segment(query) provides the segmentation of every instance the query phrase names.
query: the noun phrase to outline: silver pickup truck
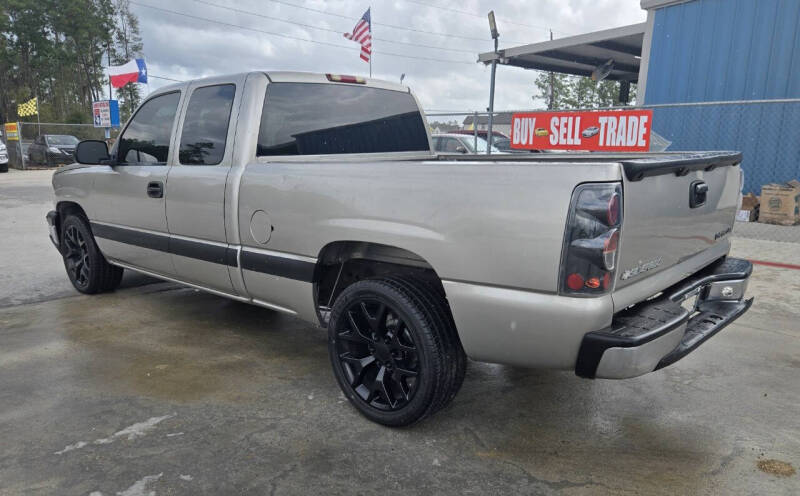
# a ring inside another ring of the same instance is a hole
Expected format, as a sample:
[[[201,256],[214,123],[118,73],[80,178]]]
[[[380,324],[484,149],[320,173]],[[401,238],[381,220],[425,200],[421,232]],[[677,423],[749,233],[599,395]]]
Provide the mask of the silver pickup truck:
[[[76,152],[77,163],[54,173],[55,209],[46,216],[51,235],[76,290],[90,294],[114,290],[125,268],[296,316],[328,329],[330,358],[338,384],[355,407],[372,421],[395,426],[413,423],[448,405],[463,381],[468,359],[519,366],[570,370],[585,378],[630,378],[673,364],[744,313],[753,301],[743,298],[752,267],[747,261],[728,258],[729,240],[742,184],[739,153],[558,154],[440,157],[432,153],[427,123],[414,96],[406,87],[357,77],[273,72],[255,72],[171,85],[149,95],[124,128],[110,152],[102,141],[81,141]]]

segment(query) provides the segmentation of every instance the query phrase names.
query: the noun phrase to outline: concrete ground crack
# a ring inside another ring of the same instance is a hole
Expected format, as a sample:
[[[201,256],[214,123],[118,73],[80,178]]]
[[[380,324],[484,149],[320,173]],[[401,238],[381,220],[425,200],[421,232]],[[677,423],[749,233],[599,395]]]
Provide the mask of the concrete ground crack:
[[[269,479],[270,490],[269,493],[270,496],[274,496],[276,492],[278,485],[277,483],[281,481],[297,468],[297,466],[293,464],[288,467]]]
[[[555,491],[562,491],[565,489],[583,487],[601,487],[606,489],[610,489],[606,485],[593,481],[583,481],[575,482],[567,480],[551,481],[537,477],[520,464],[509,460],[500,460],[501,462],[516,468],[522,472],[530,481],[544,486]]]

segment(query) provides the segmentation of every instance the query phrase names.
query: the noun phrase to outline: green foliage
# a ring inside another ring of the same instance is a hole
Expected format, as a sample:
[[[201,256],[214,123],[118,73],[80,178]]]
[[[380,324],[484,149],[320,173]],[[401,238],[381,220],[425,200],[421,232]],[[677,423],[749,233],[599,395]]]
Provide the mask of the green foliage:
[[[55,122],[91,122],[91,102],[105,97],[108,80],[105,73],[110,53],[112,63],[116,64],[141,55],[142,44],[138,29],[138,21],[131,12],[127,0],[4,0],[0,5],[0,114],[0,123],[17,120],[16,105],[38,95],[40,106],[40,119]],[[129,107],[137,105],[140,97],[135,89],[126,93],[124,103]],[[35,116],[24,119],[35,121]]]
[[[599,82],[592,81],[591,78],[556,73],[552,75],[553,101],[552,109],[557,110],[562,109],[595,108],[618,106],[623,105],[619,100],[619,94],[620,82],[607,80]],[[542,99],[549,108],[551,92],[551,73],[540,72],[534,83],[537,91],[534,98]],[[635,101],[636,92],[635,84],[631,84],[629,103]]]

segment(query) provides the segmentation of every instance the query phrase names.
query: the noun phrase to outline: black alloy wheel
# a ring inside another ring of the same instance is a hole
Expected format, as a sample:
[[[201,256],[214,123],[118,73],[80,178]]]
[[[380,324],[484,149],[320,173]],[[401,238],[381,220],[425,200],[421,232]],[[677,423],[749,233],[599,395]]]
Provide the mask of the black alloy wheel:
[[[91,267],[89,261],[89,251],[86,240],[81,232],[76,225],[69,225],[64,233],[64,257],[65,265],[70,277],[77,289],[84,290],[88,287],[91,279]]]
[[[453,398],[463,382],[466,369],[466,358],[443,292],[439,292],[427,282],[413,277],[390,276],[380,279],[362,280],[349,285],[336,298],[328,321],[329,354],[336,379],[345,396],[360,413],[372,421],[389,426],[406,426],[419,421],[445,407]]]
[[[109,264],[97,246],[88,222],[84,216],[71,214],[66,216],[61,226],[61,239],[60,248],[67,273],[72,284],[79,292],[87,294],[94,294],[114,290],[120,285],[123,274],[123,269]]]
[[[343,322],[337,328],[336,352],[339,362],[351,388],[365,403],[380,410],[395,411],[405,407],[415,394],[418,381],[420,364],[416,346],[410,329],[397,310],[387,303],[377,298],[357,298],[345,309]]]

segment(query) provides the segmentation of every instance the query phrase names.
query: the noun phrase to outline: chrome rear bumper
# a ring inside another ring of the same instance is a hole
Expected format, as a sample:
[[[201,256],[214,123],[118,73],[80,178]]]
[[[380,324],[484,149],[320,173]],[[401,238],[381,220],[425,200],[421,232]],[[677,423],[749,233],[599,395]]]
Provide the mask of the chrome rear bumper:
[[[610,327],[586,334],[583,339],[576,364],[575,373],[582,377],[619,379],[639,376],[667,366],[681,359],[742,315],[751,306],[753,299],[744,300],[744,296],[753,265],[747,260],[728,258],[708,267],[664,291],[658,298],[640,303],[615,315]],[[697,296],[697,302],[690,311],[680,305],[692,296]]]

